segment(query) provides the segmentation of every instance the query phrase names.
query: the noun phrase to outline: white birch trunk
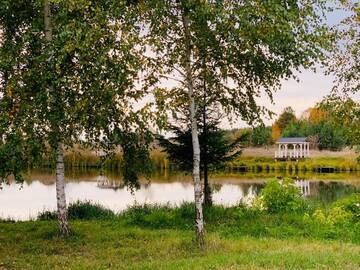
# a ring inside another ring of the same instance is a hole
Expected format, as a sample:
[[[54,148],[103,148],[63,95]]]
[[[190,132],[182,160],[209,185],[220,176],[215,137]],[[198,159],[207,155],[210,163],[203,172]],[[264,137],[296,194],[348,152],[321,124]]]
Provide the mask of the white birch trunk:
[[[63,151],[61,143],[58,143],[56,157],[56,189],[57,205],[58,219],[60,232],[64,235],[68,235],[69,233],[68,215],[67,210],[66,201],[65,188],[64,165]]]
[[[63,150],[61,142],[58,142],[56,149],[56,189],[57,207],[59,227],[61,234],[65,235],[69,235],[69,230],[67,210],[66,203],[65,188],[64,167]],[[51,14],[50,4],[48,0],[44,0],[44,14],[45,36],[46,40],[50,43],[52,40]]]
[[[197,239],[200,246],[203,247],[204,245],[204,237],[205,233],[204,229],[203,208],[203,190],[200,175],[200,147],[199,142],[197,122],[196,115],[196,105],[194,95],[194,91],[192,74],[191,59],[191,44],[189,28],[188,21],[186,16],[183,10],[182,16],[182,20],[184,28],[185,36],[185,44],[186,48],[185,65],[186,80],[187,84],[189,101],[190,121],[191,121],[192,144],[193,148],[193,171],[192,175],[194,186],[195,208],[196,216],[195,218]]]

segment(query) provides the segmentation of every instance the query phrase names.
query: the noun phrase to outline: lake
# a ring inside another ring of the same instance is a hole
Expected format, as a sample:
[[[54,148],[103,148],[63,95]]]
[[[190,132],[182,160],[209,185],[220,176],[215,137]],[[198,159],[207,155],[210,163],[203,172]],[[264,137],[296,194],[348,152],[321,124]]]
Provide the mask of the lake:
[[[99,203],[116,212],[121,211],[134,204],[152,203],[177,205],[183,202],[193,202],[193,187],[190,175],[165,171],[153,175],[150,180],[142,179],[140,189],[132,192],[123,185],[120,174],[112,173],[102,175],[96,170],[90,171],[71,171],[66,174],[66,187],[67,203],[79,200],[88,200]],[[9,218],[17,220],[28,220],[36,217],[38,213],[44,210],[56,210],[55,177],[51,172],[44,170],[29,173],[24,183],[20,184],[15,183],[3,184],[0,190],[0,218]],[[241,173],[224,173],[209,177],[213,192],[213,203],[228,206],[250,201],[253,197],[257,196],[264,186],[266,179],[284,176],[280,173],[265,173],[261,174]],[[337,174],[316,174],[310,173],[298,175],[288,175],[296,179],[296,183],[301,189],[304,196],[323,204],[328,204],[344,196],[360,190],[360,172],[355,173]]]

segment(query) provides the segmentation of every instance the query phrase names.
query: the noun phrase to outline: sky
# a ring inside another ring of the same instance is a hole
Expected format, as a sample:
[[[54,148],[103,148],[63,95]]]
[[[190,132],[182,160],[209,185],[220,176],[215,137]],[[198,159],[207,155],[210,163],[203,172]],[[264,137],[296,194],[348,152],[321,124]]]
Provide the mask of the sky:
[[[329,94],[333,86],[334,76],[325,75],[325,70],[320,67],[316,67],[318,71],[314,72],[310,70],[302,70],[302,72],[297,74],[298,76],[299,82],[292,79],[284,81],[283,80],[281,89],[274,94],[273,105],[268,98],[264,96],[259,99],[259,104],[264,106],[279,115],[285,107],[291,106],[295,111],[297,117],[300,117],[305,110],[316,105],[316,103],[322,100],[322,98]],[[330,27],[337,24],[349,14],[342,10],[336,10],[327,15],[327,22]],[[231,125],[225,118],[221,124],[222,128],[238,128],[247,126],[243,121],[236,121]],[[263,119],[265,124],[270,125],[275,121],[271,120]]]
[[[271,104],[268,98],[264,97],[260,99],[260,103],[272,111],[278,114],[286,107],[290,106],[294,109],[296,114],[298,117],[307,109],[314,106],[325,96],[329,94],[333,85],[334,77],[325,75],[324,69],[318,68],[316,72],[305,70],[298,74],[299,82],[292,79],[291,80],[283,81],[281,89],[274,94],[274,104]]]

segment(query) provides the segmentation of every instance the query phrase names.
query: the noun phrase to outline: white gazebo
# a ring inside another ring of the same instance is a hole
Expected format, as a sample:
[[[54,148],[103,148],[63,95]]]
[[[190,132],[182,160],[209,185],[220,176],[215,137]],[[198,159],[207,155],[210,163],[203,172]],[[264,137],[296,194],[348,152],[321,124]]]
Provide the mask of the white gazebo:
[[[279,150],[275,151],[275,159],[279,160],[294,159],[299,159],[306,158],[310,156],[310,145],[306,137],[285,137],[281,138],[276,141],[276,146],[277,144]]]

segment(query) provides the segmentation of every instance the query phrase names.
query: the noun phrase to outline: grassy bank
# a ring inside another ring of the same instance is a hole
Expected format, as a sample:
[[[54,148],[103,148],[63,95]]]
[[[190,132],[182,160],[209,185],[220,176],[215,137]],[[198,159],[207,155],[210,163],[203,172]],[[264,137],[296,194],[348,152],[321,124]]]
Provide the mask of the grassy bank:
[[[0,269],[149,269],[360,269],[360,245],[331,240],[318,240],[301,237],[281,239],[264,236],[242,236],[210,231],[207,236],[207,250],[199,251],[193,241],[193,234],[192,230],[170,229],[153,229],[127,225],[118,219],[107,221],[76,221],[72,222],[73,235],[67,238],[59,237],[55,229],[55,222],[40,221],[36,222],[10,223],[0,223]],[[239,229],[244,225],[239,224]]]
[[[251,207],[240,206],[228,207],[215,206],[205,209],[207,237],[207,245],[205,250],[199,250],[194,240],[194,205],[187,203],[177,207],[149,205],[136,205],[121,213],[116,214],[105,208],[88,202],[72,204],[69,208],[69,215],[71,222],[72,234],[67,237],[60,237],[57,231],[56,214],[49,212],[40,213],[38,221],[20,222],[0,222],[0,269],[181,269],[360,269],[360,194],[355,194],[337,201],[327,208],[323,208],[300,197],[293,186],[280,185],[273,181],[262,192],[262,207],[258,207],[256,203]]]

